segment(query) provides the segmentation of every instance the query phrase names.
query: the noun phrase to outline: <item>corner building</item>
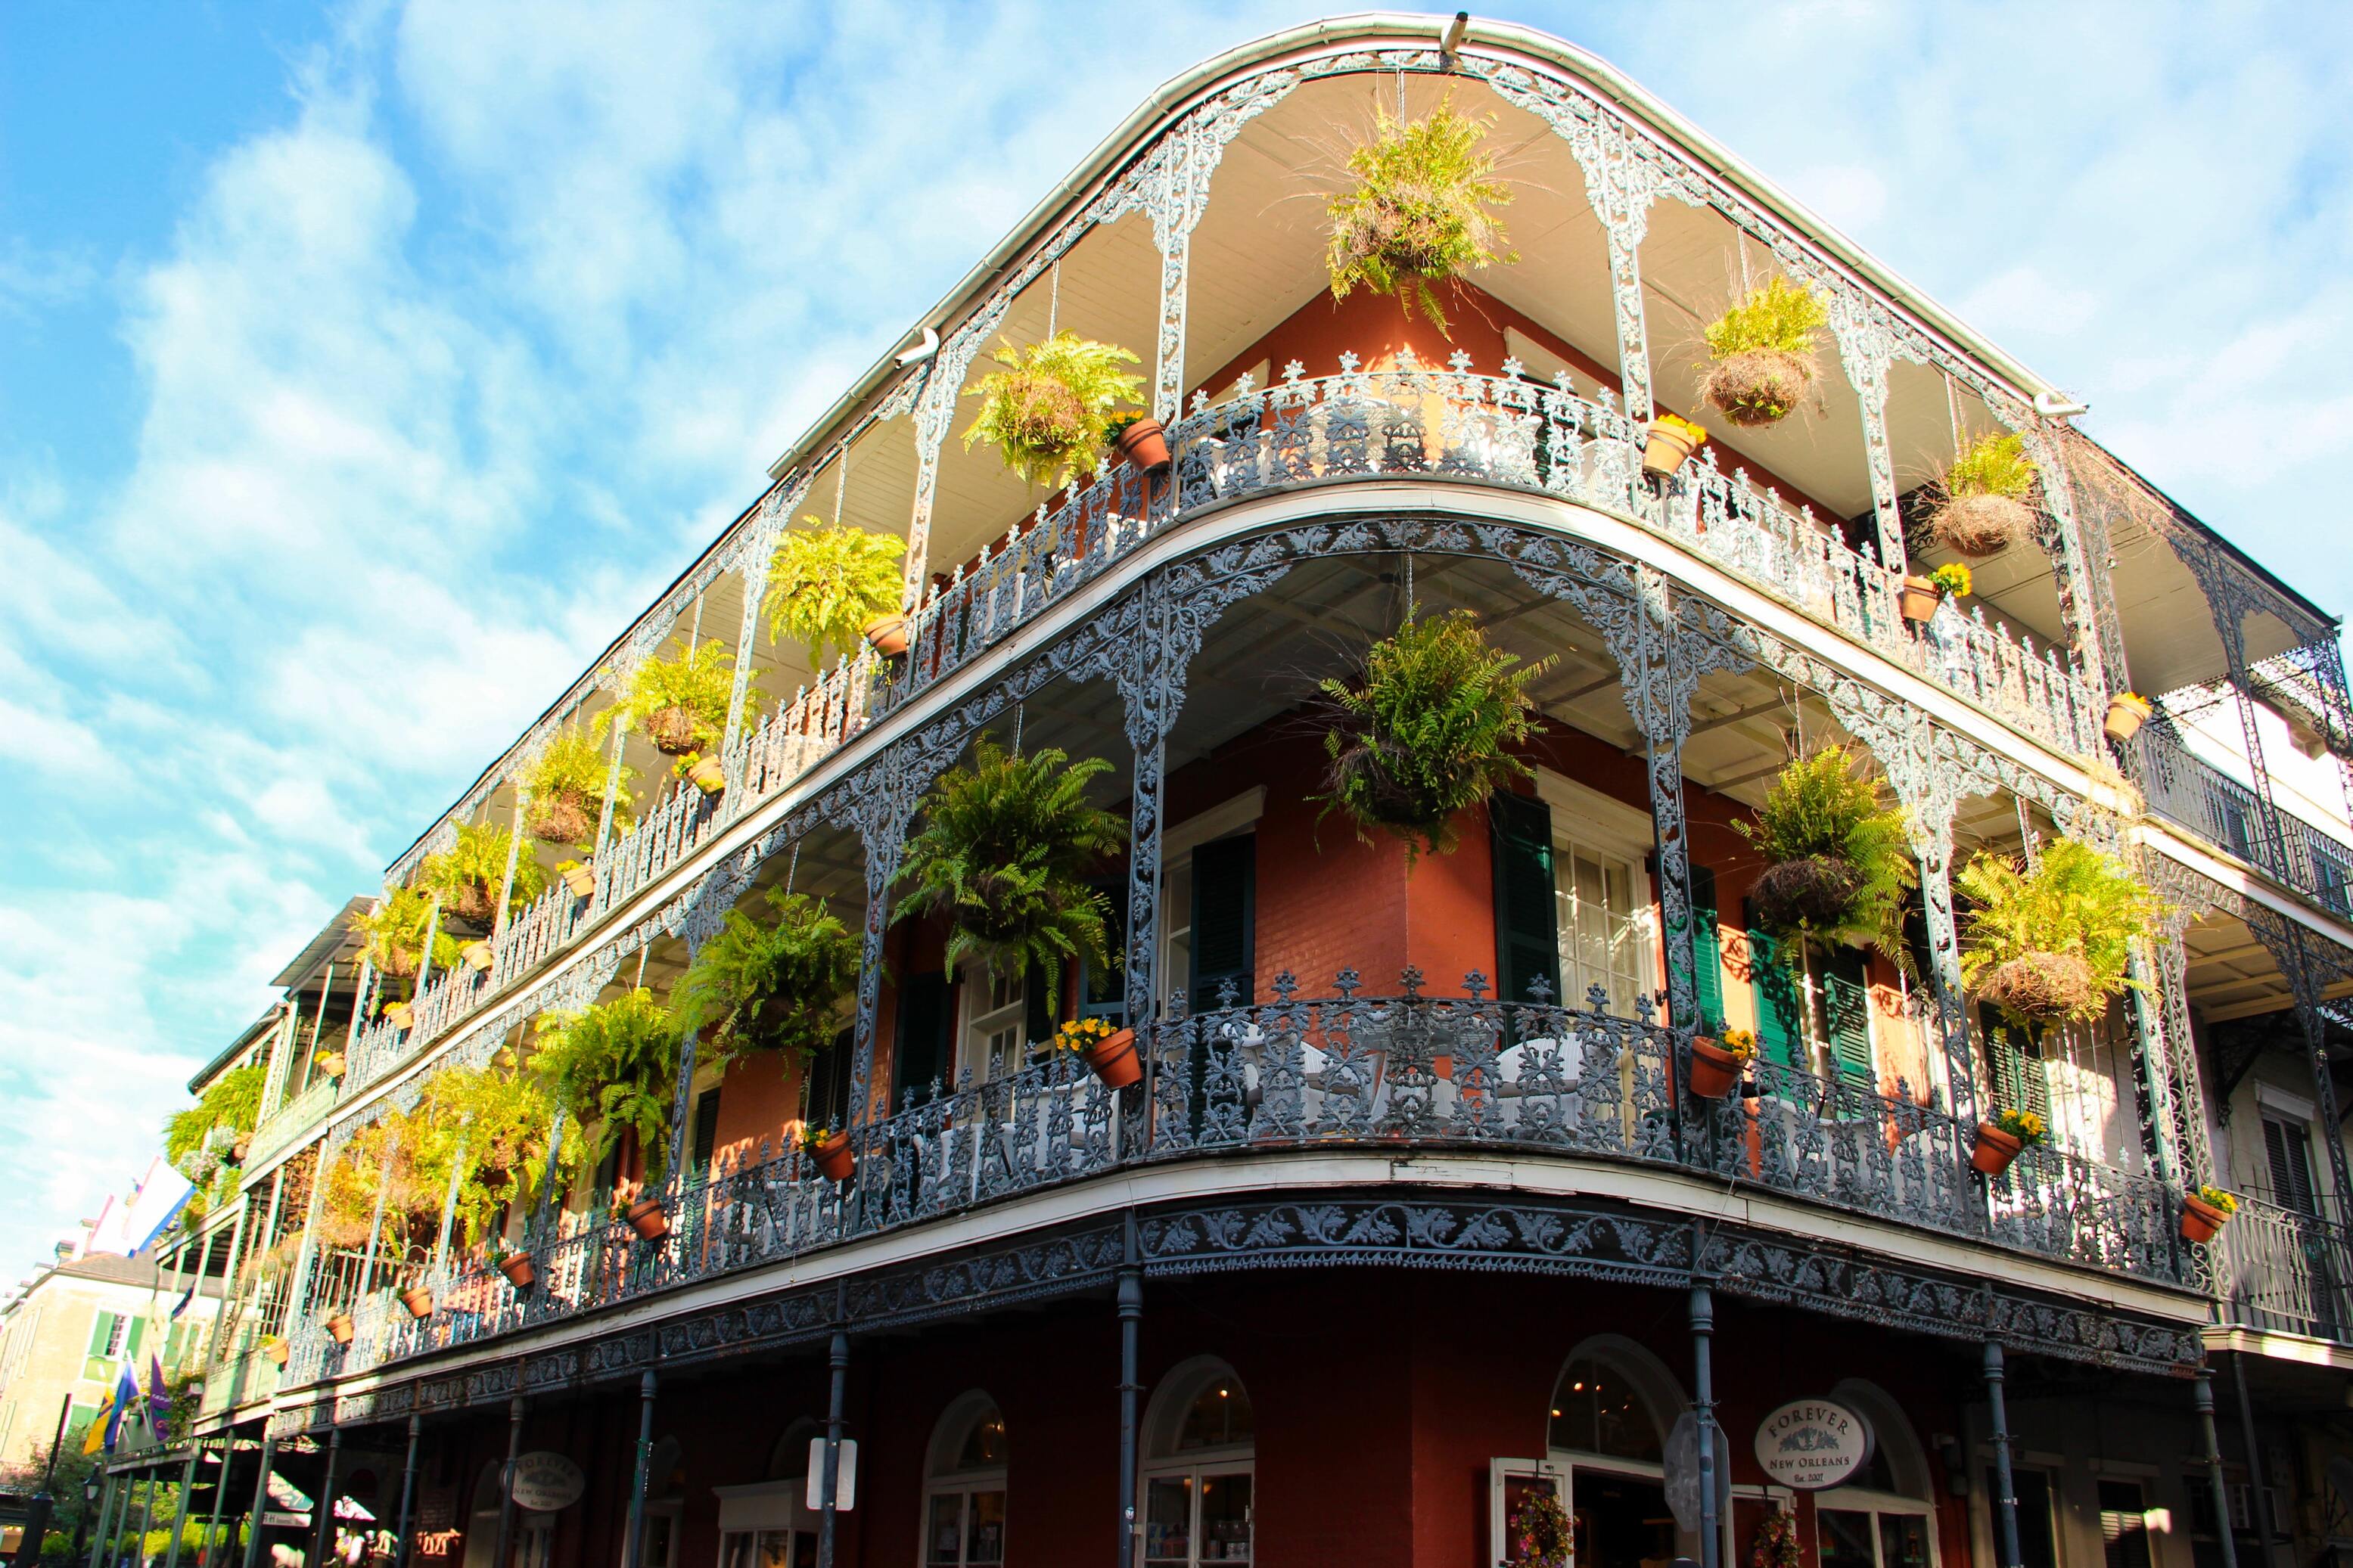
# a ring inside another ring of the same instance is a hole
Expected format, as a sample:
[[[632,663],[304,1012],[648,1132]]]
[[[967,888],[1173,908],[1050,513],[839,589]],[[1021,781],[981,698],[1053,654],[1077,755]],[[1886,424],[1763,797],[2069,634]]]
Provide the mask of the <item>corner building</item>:
[[[1787,1518],[1800,1568],[2207,1568],[2332,1552],[2348,1510],[2330,1482],[2353,1348],[2338,1001],[2353,985],[2348,707],[2334,620],[2072,428],[2076,407],[1596,58],[1509,24],[1378,16],[1295,28],[1187,70],[1142,108],[786,455],[740,519],[386,872],[396,886],[463,826],[521,821],[520,780],[559,728],[581,722],[658,791],[599,826],[591,892],[556,881],[389,1016],[365,959],[324,931],[290,984],[243,1191],[186,1240],[195,1264],[238,1280],[199,1428],[238,1496],[262,1465],[406,1530],[410,1562],[897,1568],[1106,1563],[1474,1568],[1517,1556],[1508,1522],[1543,1489],[1565,1505],[1584,1568],[1751,1563],[1767,1520]],[[806,1068],[681,1048],[658,1241],[610,1212],[645,1166],[638,1148],[498,1223],[538,1272],[521,1291],[479,1250],[338,1242],[317,1225],[319,1173],[445,1071],[526,1048],[533,1019],[643,985],[664,995],[730,910],[776,887],[819,895],[863,937],[856,1005]],[[893,881],[928,788],[984,737],[1112,762],[1089,793],[1129,824],[1129,851],[1101,868],[1121,960],[1052,988],[948,965],[942,921],[900,918]],[[1302,704],[1407,611],[1472,610],[1497,647],[1544,667],[1528,778],[1462,818],[1453,853],[1420,856],[1319,813],[1326,756]],[[1335,129],[1452,105],[1493,121],[1516,258],[1443,287],[1451,336],[1380,294],[1331,299],[1324,259]],[[1974,852],[2033,853],[2075,837],[2128,860],[2168,902],[2107,1016],[2020,1045],[1962,982],[1951,876]],[[1755,923],[1747,821],[1796,740],[1864,754],[1908,816],[1911,965],[1841,949],[1792,974]],[[1173,457],[1046,497],[956,435],[989,350],[1062,330],[1131,347]],[[777,539],[808,513],[903,539],[909,647],[810,668],[758,624]],[[1815,291],[1830,312],[1810,405],[1755,429],[1702,408],[1700,331],[1742,279],[1773,275]],[[1923,621],[1903,614],[1904,579],[1954,560],[1918,523],[1957,444],[2010,433],[2037,468],[2032,525]],[[603,714],[634,667],[688,637],[741,661],[712,795]],[[1758,1459],[1758,1428],[1793,1401],[1827,1405],[1870,1435],[1829,1488],[1796,1488]],[[1082,1015],[1135,1029],[1144,1081],[1116,1090],[1041,1041]],[[1721,1025],[1760,1037],[1742,1094],[1703,1100],[1688,1088],[1694,1034]],[[2037,1110],[2052,1135],[1993,1178],[1971,1168],[1975,1126],[1998,1106]],[[785,1138],[802,1116],[848,1123],[853,1172],[830,1180]],[[1646,472],[1646,426],[1667,412],[1707,426],[1697,458]],[[554,1453],[577,1466],[577,1492],[512,1497],[509,1460]],[[2183,1238],[2184,1194],[2214,1183],[2243,1201],[2212,1244]],[[850,1507],[811,1507],[823,1491],[828,1434],[857,1444]],[[2124,693],[2153,710],[2122,744],[2103,725]]]

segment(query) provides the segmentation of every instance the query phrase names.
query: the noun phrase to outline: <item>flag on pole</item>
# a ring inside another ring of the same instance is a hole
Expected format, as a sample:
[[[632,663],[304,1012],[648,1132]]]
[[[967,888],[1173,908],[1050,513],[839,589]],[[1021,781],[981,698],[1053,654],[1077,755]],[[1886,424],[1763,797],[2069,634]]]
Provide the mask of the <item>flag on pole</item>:
[[[120,1363],[119,1376],[111,1396],[112,1407],[107,1422],[103,1447],[110,1454],[115,1448],[123,1417],[137,1402],[139,1394],[135,1375],[128,1359]]]
[[[193,1279],[186,1290],[169,1314],[169,1321],[177,1321],[188,1309],[192,1303],[197,1289],[197,1281]]]
[[[150,1352],[149,1408],[152,1430],[161,1438],[167,1427],[171,1403],[158,1359]]]
[[[107,1440],[111,1425],[110,1418],[114,1396],[111,1390],[102,1394],[98,1409],[87,1428],[81,1451],[85,1456],[97,1454]]]

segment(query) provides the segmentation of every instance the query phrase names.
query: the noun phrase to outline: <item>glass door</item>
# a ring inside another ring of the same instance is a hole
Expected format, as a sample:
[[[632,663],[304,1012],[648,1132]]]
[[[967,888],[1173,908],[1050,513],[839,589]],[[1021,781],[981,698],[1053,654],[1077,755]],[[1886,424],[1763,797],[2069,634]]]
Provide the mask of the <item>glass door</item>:
[[[1149,1568],[1194,1568],[1202,1563],[1248,1564],[1252,1557],[1252,1474],[1247,1470],[1190,1469],[1150,1478],[1146,1482],[1145,1517],[1145,1560]]]

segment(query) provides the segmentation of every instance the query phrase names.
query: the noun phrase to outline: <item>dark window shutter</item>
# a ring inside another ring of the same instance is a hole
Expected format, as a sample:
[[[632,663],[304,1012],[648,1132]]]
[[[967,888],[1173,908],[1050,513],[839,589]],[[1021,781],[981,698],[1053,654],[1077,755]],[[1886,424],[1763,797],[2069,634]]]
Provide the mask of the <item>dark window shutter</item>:
[[[610,1200],[618,1184],[623,1153],[623,1140],[617,1138],[608,1149],[595,1173],[595,1192],[591,1194],[593,1205],[600,1208]]]
[[[702,1091],[697,1098],[692,1126],[692,1165],[695,1174],[707,1174],[715,1149],[721,1088],[714,1086]]]
[[[953,1026],[949,979],[944,971],[910,975],[901,994],[894,1057],[894,1085],[891,1109],[896,1110],[903,1101],[906,1089],[913,1089],[928,1099],[935,1083],[949,1089],[950,1036]]]
[[[1750,952],[1751,982],[1757,1016],[1759,1052],[1765,1059],[1797,1068],[1810,1068],[1799,975],[1782,958],[1777,939],[1752,925],[1747,932]]]
[[[1191,967],[1187,994],[1195,1011],[1221,1005],[1224,983],[1231,981],[1239,1004],[1253,1003],[1255,835],[1246,834],[1201,845],[1193,851]]]
[[[1842,946],[1827,956],[1821,967],[1821,987],[1827,1043],[1842,1071],[1868,1080],[1873,1077],[1873,1066],[1864,954],[1858,950]]]
[[[1043,970],[1033,963],[1026,973],[1024,984],[1025,1013],[1024,1026],[1026,1043],[1034,1046],[1041,1044],[1055,1035],[1060,999],[1049,985]]]
[[[1509,1002],[1528,1002],[1531,985],[1541,979],[1554,1002],[1582,1006],[1584,999],[1563,997],[1556,920],[1556,902],[1549,808],[1538,798],[1498,791],[1489,798],[1493,852],[1499,997]]]
[[[2021,1030],[2005,1022],[1989,1005],[1980,1005],[1980,1032],[1986,1043],[1995,1096],[1995,1108],[2031,1111],[2049,1124],[2050,1114],[2047,1074],[2043,1070],[2040,1047]]]
[[[1095,885],[1102,901],[1108,963],[1100,965],[1082,958],[1078,984],[1078,1016],[1124,1019],[1125,1012],[1124,957],[1126,943],[1128,887],[1124,879]]]
[[[2266,1156],[2274,1201],[2283,1206],[2307,1215],[2316,1213],[2309,1163],[2308,1136],[2305,1130],[2267,1117],[2262,1118]]]
[[[808,1120],[823,1126],[840,1127],[848,1121],[850,1068],[854,1055],[855,1026],[845,1026],[828,1046],[818,1052],[809,1063],[806,1116]]]
[[[1713,1031],[1723,1026],[1724,1003],[1715,877],[1711,868],[1694,865],[1690,868],[1693,910],[1693,935],[1698,1024],[1701,1028]]]

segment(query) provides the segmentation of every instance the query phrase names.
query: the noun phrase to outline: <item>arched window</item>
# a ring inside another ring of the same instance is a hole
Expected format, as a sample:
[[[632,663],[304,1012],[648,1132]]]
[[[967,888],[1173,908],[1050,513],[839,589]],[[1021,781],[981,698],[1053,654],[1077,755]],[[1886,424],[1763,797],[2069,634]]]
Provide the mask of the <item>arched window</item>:
[[[1005,1560],[1008,1446],[1005,1425],[997,1405],[984,1392],[973,1391],[955,1401],[939,1419],[928,1454],[923,1504],[923,1568],[995,1568]]]
[[[1547,1411],[1547,1458],[1540,1475],[1504,1476],[1494,1503],[1494,1529],[1507,1540],[1506,1523],[1520,1502],[1510,1489],[1550,1485],[1572,1520],[1577,1561],[1582,1564],[1610,1565],[1698,1555],[1696,1541],[1679,1539],[1665,1497],[1663,1456],[1668,1431],[1685,1400],[1672,1374],[1646,1349],[1621,1336],[1601,1334],[1577,1346],[1558,1374]]]
[[[1932,1480],[1925,1451],[1900,1405],[1876,1385],[1859,1379],[1846,1379],[1831,1388],[1830,1398],[1861,1415],[1872,1432],[1871,1454],[1865,1465],[1842,1485],[1815,1494],[1817,1538],[1821,1568],[1935,1568],[1936,1554]]]
[[[1252,1556],[1254,1415],[1247,1391],[1227,1363],[1206,1356],[1182,1364],[1164,1378],[1146,1413],[1141,1502],[1146,1568],[1192,1568],[1204,1563],[1248,1563]]]
[[[772,1445],[763,1481],[712,1489],[720,1502],[720,1568],[792,1568],[815,1562],[822,1514],[807,1506],[806,1495],[810,1440],[824,1435],[821,1424],[806,1416],[789,1424]],[[675,1537],[678,1505],[673,1500],[668,1531]],[[649,1558],[651,1552],[653,1514],[649,1511]]]

